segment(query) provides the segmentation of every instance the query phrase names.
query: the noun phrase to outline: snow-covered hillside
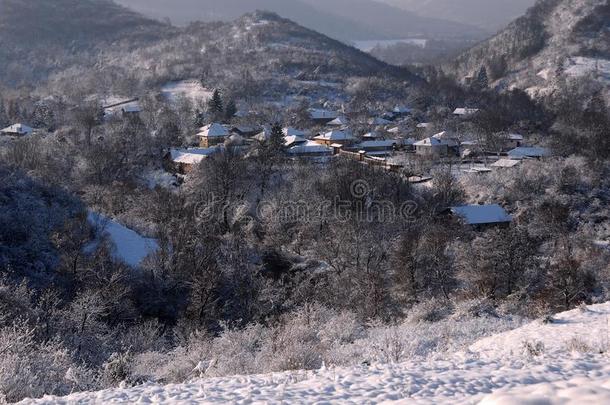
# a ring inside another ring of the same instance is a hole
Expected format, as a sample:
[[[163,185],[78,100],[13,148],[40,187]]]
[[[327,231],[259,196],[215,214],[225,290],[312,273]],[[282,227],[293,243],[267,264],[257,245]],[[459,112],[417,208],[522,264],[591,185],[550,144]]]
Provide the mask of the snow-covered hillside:
[[[537,321],[517,329],[484,339],[472,345],[464,352],[456,353],[443,360],[389,364],[362,365],[354,368],[325,367],[315,371],[297,371],[259,375],[195,380],[187,384],[165,385],[147,384],[135,387],[76,394],[63,398],[46,397],[39,400],[25,400],[25,404],[55,403],[59,404],[136,403],[340,403],[368,404],[389,402],[427,404],[535,404],[610,403],[610,359],[607,354],[609,329],[610,302],[562,313],[545,322]]]
[[[539,2],[522,17],[516,20],[495,36],[469,50],[456,59],[450,69],[456,73],[458,78],[464,79],[469,75],[475,74],[483,65],[488,69],[494,86],[504,89],[518,88],[526,91],[533,96],[545,96],[555,90],[561,78],[589,77],[596,80],[608,89],[610,84],[610,77],[608,73],[610,58],[607,24],[610,8],[606,0],[550,0]]]

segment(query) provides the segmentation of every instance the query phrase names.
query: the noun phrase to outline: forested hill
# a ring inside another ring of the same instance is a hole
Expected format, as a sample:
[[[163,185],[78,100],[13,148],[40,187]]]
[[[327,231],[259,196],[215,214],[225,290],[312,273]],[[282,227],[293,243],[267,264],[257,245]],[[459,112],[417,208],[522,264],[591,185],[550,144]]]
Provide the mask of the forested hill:
[[[474,74],[483,66],[486,67],[491,81],[502,88],[510,88],[515,86],[528,91],[533,95],[548,92],[558,80],[567,76],[596,76],[607,84],[610,54],[610,33],[608,23],[610,19],[610,4],[605,0],[539,0],[524,16],[516,20],[494,37],[459,56],[449,68],[459,78]]]
[[[164,27],[162,23],[144,17],[109,0],[0,0],[2,11],[0,15],[0,40],[4,46],[30,46],[67,45],[73,48],[83,48],[97,45],[103,42],[111,42],[129,35],[134,39],[160,36],[159,30]]]
[[[391,67],[369,55],[272,13],[258,12],[250,14],[231,22],[196,23],[184,28],[179,28],[144,17],[111,1],[101,0],[0,0],[3,11],[0,15],[0,83],[14,87],[25,84],[52,79],[53,75],[72,67],[118,67],[124,70],[123,77],[132,74],[139,79],[152,74],[155,80],[162,80],[165,74],[178,77],[201,74],[202,63],[208,63],[230,73],[254,66],[265,71],[273,69],[279,72],[319,71],[336,73],[340,76],[347,74],[371,74],[385,71],[409,79],[416,79],[406,71]]]
[[[0,0],[0,82],[8,84],[22,83],[46,77],[50,72],[86,61],[83,54],[95,54],[119,42],[124,46],[138,47],[168,36],[176,30],[157,21],[145,18],[134,12],[107,0]]]

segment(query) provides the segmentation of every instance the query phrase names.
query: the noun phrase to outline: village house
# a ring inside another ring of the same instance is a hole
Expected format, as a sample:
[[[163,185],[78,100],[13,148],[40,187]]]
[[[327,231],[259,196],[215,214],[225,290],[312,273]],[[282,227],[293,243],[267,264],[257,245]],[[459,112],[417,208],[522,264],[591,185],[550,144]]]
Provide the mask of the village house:
[[[433,137],[429,137],[414,143],[416,154],[423,157],[436,159],[437,158],[444,157],[448,155],[448,148],[447,144],[440,140]]]
[[[367,141],[370,140],[377,140],[382,138],[381,134],[380,134],[376,131],[372,131],[363,135],[362,138]]]
[[[229,136],[225,142],[226,146],[237,147],[242,147],[246,145],[247,143],[246,139],[240,135],[235,133],[234,133]]]
[[[364,141],[359,144],[354,146],[353,149],[360,151],[363,151],[370,155],[385,156],[390,154],[399,148],[400,142],[396,140],[371,140],[369,141]]]
[[[138,102],[133,102],[125,105],[121,107],[121,111],[123,116],[132,116],[137,115],[142,111],[140,106]]]
[[[131,117],[136,116],[140,114],[142,110],[137,97],[129,100],[118,102],[102,107],[104,111],[104,117],[107,119],[114,117],[120,116],[127,117]]]
[[[512,168],[516,166],[522,162],[520,160],[506,159],[499,159],[498,161],[494,162],[491,166],[495,168]]]
[[[520,147],[522,146],[524,139],[523,135],[513,133],[509,133],[505,141],[505,148],[509,150]]]
[[[202,127],[197,135],[200,140],[199,145],[204,148],[207,148],[218,145],[223,144],[229,136],[229,131],[222,125],[217,123],[213,123]]]
[[[475,114],[480,111],[478,110],[480,109],[472,108],[457,108],[453,111],[453,115],[463,118],[466,118]]]
[[[300,145],[304,144],[308,142],[307,139],[304,138],[300,136],[294,135],[284,136],[284,146],[289,147]]]
[[[353,144],[356,140],[352,134],[350,130],[333,130],[323,134],[319,135],[313,138],[315,142],[323,145],[330,146],[333,144],[339,144],[344,146],[348,146]]]
[[[369,125],[378,127],[380,126],[384,126],[392,124],[392,121],[385,119],[381,117],[377,117],[375,118],[371,118],[369,121]]]
[[[246,138],[252,137],[257,134],[261,132],[261,128],[257,126],[251,126],[243,125],[241,126],[237,126],[232,128],[231,132],[232,132]]]
[[[450,213],[460,218],[466,224],[480,230],[493,226],[507,226],[512,222],[512,218],[501,205],[494,204],[489,205],[469,205],[452,207],[449,209]]]
[[[443,131],[431,137],[426,138],[420,141],[413,143],[417,155],[418,155],[430,158],[438,158],[447,156],[451,154],[458,155],[460,143],[452,134],[446,131]]]
[[[8,136],[25,136],[33,134],[34,129],[26,125],[19,123],[17,123],[1,130],[0,129],[0,134]]]
[[[346,117],[342,116],[340,116],[331,121],[326,124],[327,126],[336,127],[343,127],[347,125],[348,125],[348,121]]]
[[[333,155],[333,149],[330,147],[313,141],[305,140],[304,142],[300,142],[288,148],[286,151],[287,154],[294,157],[322,157],[329,156]]]
[[[412,138],[407,138],[402,140],[402,146],[404,149],[405,150],[409,152],[413,152],[417,149],[415,147],[416,139]]]
[[[306,136],[306,132],[301,130],[290,127],[284,127],[282,131],[285,137],[292,136],[300,137],[304,138]]]
[[[433,138],[437,139],[445,143],[449,149],[451,149],[457,154],[460,144],[460,142],[458,138],[452,133],[447,131],[443,131],[434,135],[433,134]]]
[[[211,148],[192,148],[188,149],[174,148],[170,149],[164,158],[164,168],[169,172],[177,174],[187,174],[193,170],[195,166],[208,157],[220,151],[221,147],[213,147]]]
[[[509,158],[514,159],[519,159],[532,158],[539,159],[550,156],[550,152],[548,149],[540,147],[518,147],[511,150],[508,153]]]
[[[310,109],[309,111],[310,117],[314,125],[324,125],[336,119],[339,115],[335,112],[322,109]]]

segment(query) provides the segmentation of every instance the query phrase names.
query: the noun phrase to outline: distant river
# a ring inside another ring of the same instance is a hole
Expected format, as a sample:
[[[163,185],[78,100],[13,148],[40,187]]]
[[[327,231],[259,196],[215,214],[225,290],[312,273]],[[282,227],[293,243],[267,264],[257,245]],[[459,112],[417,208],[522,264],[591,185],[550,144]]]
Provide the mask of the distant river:
[[[425,48],[427,44],[427,40],[425,39],[408,38],[406,39],[376,40],[354,41],[354,46],[359,49],[365,52],[369,52],[373,49],[378,46],[383,47],[387,47],[402,43],[412,44],[413,45],[420,46],[421,48]]]

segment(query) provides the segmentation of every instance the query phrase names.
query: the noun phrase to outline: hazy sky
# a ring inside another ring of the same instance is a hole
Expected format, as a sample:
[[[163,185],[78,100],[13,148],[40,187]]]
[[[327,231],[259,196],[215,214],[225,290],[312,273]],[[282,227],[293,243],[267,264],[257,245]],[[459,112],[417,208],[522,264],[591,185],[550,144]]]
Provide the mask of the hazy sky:
[[[535,0],[138,0],[115,0],[119,3],[134,7],[141,11],[147,11],[156,17],[170,17],[174,22],[181,23],[188,19],[199,19],[203,16],[208,19],[213,19],[216,15],[217,19],[232,18],[260,7],[285,14],[299,15],[315,13],[310,9],[315,9],[320,12],[329,12],[340,17],[349,17],[352,21],[357,8],[367,9],[367,13],[363,13],[353,24],[366,24],[368,10],[377,2],[384,3],[428,17],[433,17],[467,24],[479,27],[491,32],[496,31],[524,13],[528,8],[534,4]],[[387,9],[380,7],[380,13],[388,13]],[[411,22],[405,20],[405,25]]]
[[[483,28],[494,31],[499,29],[516,18],[524,14],[526,10],[534,4],[537,0],[377,0],[409,10],[425,16],[434,16],[440,18],[476,25]]]

